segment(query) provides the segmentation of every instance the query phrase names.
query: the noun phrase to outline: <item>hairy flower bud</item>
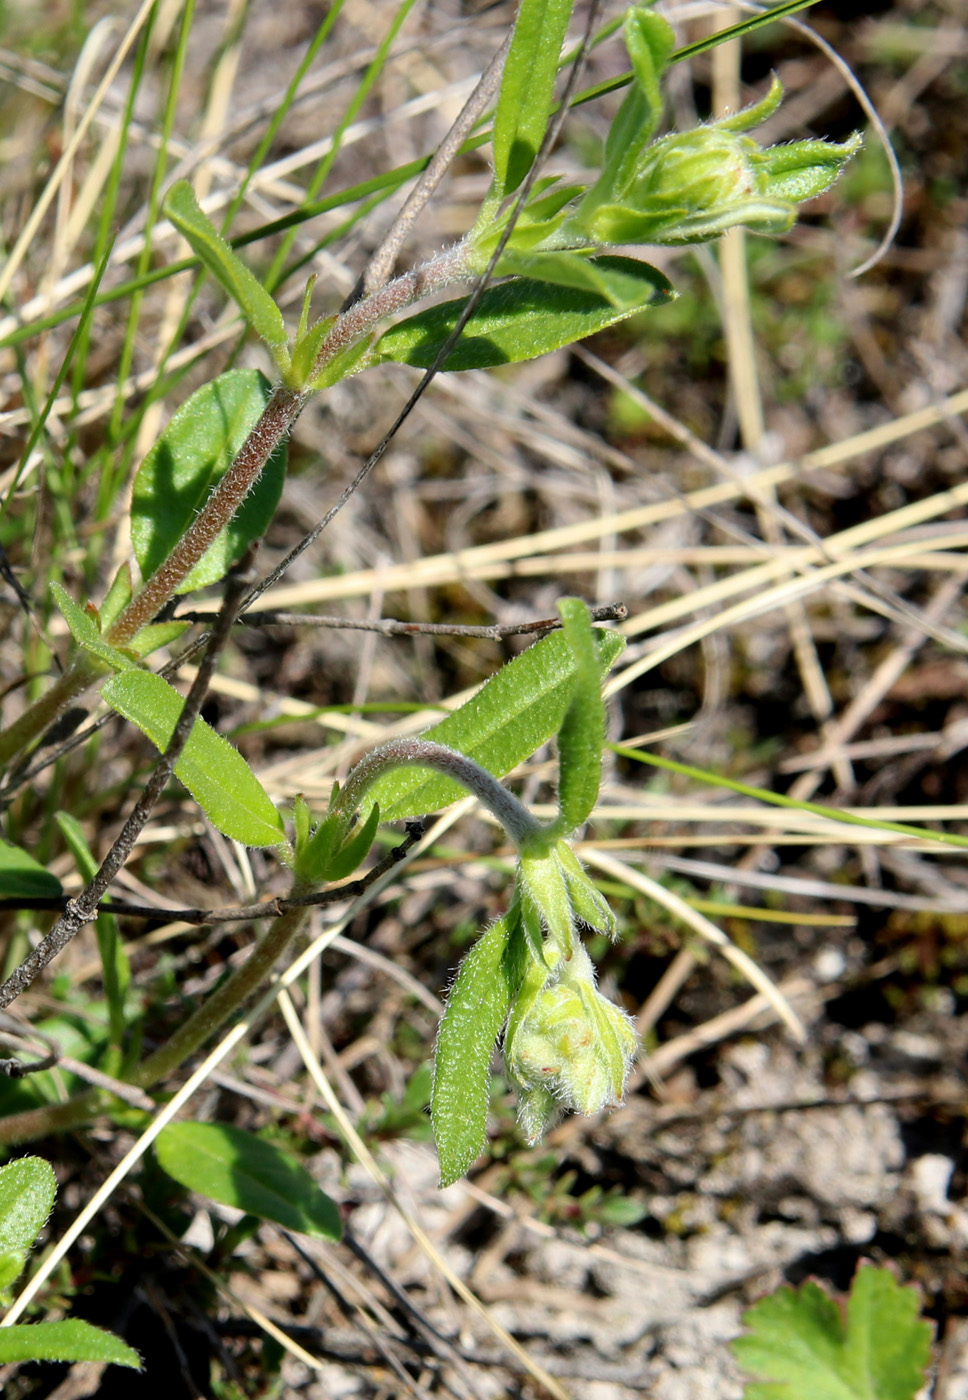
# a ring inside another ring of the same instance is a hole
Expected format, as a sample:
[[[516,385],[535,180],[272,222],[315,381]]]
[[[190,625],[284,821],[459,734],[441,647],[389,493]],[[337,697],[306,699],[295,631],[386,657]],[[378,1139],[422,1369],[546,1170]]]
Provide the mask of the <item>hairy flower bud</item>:
[[[519,1120],[522,1131],[530,1143],[536,1142],[550,1121],[565,1109],[589,1115],[620,1102],[636,1047],[636,1037],[630,1018],[597,990],[593,966],[583,946],[576,942],[571,958],[563,958],[542,984],[535,979],[530,988],[523,988],[509,1025],[505,1042],[505,1062],[509,1074],[519,1087]]]
[[[781,99],[782,87],[775,79],[766,97],[752,107],[718,122],[650,141],[648,127],[637,150],[633,141],[615,152],[560,234],[604,244],[637,242],[679,244],[709,240],[739,223],[765,233],[783,232],[794,223],[798,204],[827,190],[861,142],[858,134],[843,144],[809,140],[764,149],[742,132],[769,116]]]

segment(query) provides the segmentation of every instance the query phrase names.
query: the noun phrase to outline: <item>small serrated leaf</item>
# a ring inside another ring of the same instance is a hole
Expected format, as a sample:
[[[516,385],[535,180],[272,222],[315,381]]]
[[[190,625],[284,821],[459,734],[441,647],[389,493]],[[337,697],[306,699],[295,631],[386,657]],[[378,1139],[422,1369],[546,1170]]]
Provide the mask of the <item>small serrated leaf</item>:
[[[743,1316],[749,1332],[730,1344],[735,1358],[744,1370],[761,1378],[746,1387],[745,1400],[912,1400],[924,1383],[931,1341],[931,1325],[918,1318],[919,1304],[915,1289],[899,1285],[888,1270],[862,1264],[855,1275],[844,1316],[836,1302],[811,1280],[796,1290],[785,1286],[758,1303]]]
[[[180,1184],[214,1200],[292,1230],[328,1240],[339,1240],[343,1232],[339,1208],[298,1161],[280,1148],[241,1129],[222,1124],[180,1121],[163,1129],[154,1146],[161,1167]]]
[[[228,371],[201,387],[179,408],[141,464],[134,481],[131,510],[131,534],[134,551],[145,579],[152,575],[183,536],[255,427],[273,391],[270,382],[256,369],[237,369]],[[176,590],[185,593],[218,581],[242,555],[249,544],[263,534],[278,505],[285,476],[286,452],[283,444],[269,458],[254,487],[225,528]]]
[[[81,1320],[67,1319],[61,1321],[14,1325],[0,1329],[0,1362],[5,1364],[28,1361],[93,1362],[125,1366],[141,1371],[141,1359],[135,1351],[114,1335]]]
[[[485,291],[442,368],[450,371],[485,368],[528,360],[576,341],[612,325],[647,306],[667,303],[676,295],[669,281],[646,262],[624,257],[604,256],[587,260],[607,284],[607,294],[571,286],[558,286],[531,278],[515,278]],[[465,305],[466,297],[430,307],[388,329],[371,352],[370,364],[395,360],[425,369],[430,366],[452,332]]]
[[[269,846],[279,844],[286,837],[283,820],[242,755],[204,721],[197,719],[174,772],[219,831],[250,846]],[[102,697],[115,710],[138,726],[162,753],[168,745],[185,701],[162,677],[143,671],[130,671],[110,678],[101,688]]]

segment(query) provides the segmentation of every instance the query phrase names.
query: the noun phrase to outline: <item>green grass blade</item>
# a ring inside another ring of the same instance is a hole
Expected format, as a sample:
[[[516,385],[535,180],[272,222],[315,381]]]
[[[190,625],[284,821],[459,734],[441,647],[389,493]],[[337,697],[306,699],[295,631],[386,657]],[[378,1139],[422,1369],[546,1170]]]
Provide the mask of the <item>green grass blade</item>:
[[[820,804],[797,800],[737,781],[715,773],[697,768],[618,744],[608,744],[609,748],[618,755],[650,766],[691,778],[704,784],[727,789],[768,804],[817,815],[849,825],[887,831],[968,849],[968,837],[936,831],[921,827],[862,816]]]

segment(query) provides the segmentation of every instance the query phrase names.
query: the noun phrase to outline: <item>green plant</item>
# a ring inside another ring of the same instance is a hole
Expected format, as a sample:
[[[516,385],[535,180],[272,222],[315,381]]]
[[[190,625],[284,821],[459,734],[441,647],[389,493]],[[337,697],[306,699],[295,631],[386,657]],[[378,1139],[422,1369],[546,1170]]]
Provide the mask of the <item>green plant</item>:
[[[0,1168],[0,1302],[9,1303],[12,1286],[25,1267],[28,1256],[52,1209],[56,1193],[56,1180],[49,1164],[36,1157],[23,1157]],[[67,1319],[20,1324],[0,1329],[0,1364],[24,1361],[92,1361],[142,1369],[137,1353],[115,1336],[82,1320]]]
[[[125,974],[109,927],[101,938],[112,1074],[135,1095],[167,1081],[262,988],[303,927],[308,907],[334,896],[318,887],[353,875],[368,855],[379,823],[435,810],[467,791],[490,809],[516,848],[516,875],[509,906],[466,956],[451,992],[437,1045],[431,1109],[445,1184],[469,1168],[485,1142],[489,1063],[500,1039],[525,1138],[535,1142],[560,1110],[592,1113],[621,1099],[636,1043],[629,1018],[599,992],[581,928],[614,934],[614,916],[568,844],[596,803],[605,733],[601,681],[624,644],[619,635],[596,626],[580,599],[561,600],[560,627],[497,674],[469,703],[419,739],[393,741],[362,758],[320,814],[298,797],[286,821],[240,753],[198,715],[235,621],[318,535],[323,521],[269,578],[253,582],[251,551],[274,515],[285,470],[285,440],[310,397],[387,360],[437,372],[496,366],[534,358],[673,298],[668,279],[644,261],[608,250],[633,243],[700,243],[742,223],[767,233],[790,228],[799,203],[828,188],[859,144],[804,141],[762,150],[747,132],[774,111],[782,95],[775,81],[763,101],[722,121],[658,138],[664,73],[677,56],[671,28],[645,5],[630,8],[623,28],[632,70],[596,176],[586,187],[543,175],[543,161],[568,105],[553,106],[559,57],[572,9],[569,0],[522,0],[493,114],[493,182],[468,236],[415,270],[389,280],[373,262],[359,290],[337,314],[313,318],[311,280],[292,335],[271,291],[208,220],[189,184],[178,180],[166,193],[164,212],[264,344],[279,379],[274,385],[253,369],[230,369],[194,391],[173,417],[134,474],[129,526],[141,583],[122,565],[99,603],[75,600],[57,578],[50,589],[76,646],[62,673],[0,735],[0,762],[8,772],[3,798],[11,803],[49,759],[40,755],[72,708],[90,690],[143,733],[161,754],[118,839],[96,870],[69,824],[63,829],[87,882],[81,896],[67,901],[58,883],[22,844],[0,847],[0,888],[13,902],[63,910],[50,931],[0,986],[0,1008],[10,1004],[101,909],[107,890],[174,774],[218,831],[248,846],[271,850],[292,874],[289,897],[222,916],[272,920],[250,959],[214,989],[157,1050],[143,1058],[126,1016]],[[171,614],[183,596],[215,583],[224,589],[187,699],[147,659],[185,634],[193,618]],[[97,1088],[60,1103],[44,1102],[0,1121],[0,1142],[14,1143],[88,1121],[99,1112],[129,1113],[110,1088]],[[558,740],[558,812],[540,823],[499,780],[551,738]],[[212,1194],[241,1147],[221,1133],[215,1170],[199,1178],[179,1167],[179,1180]],[[394,319],[429,296],[469,282],[474,291]],[[182,1125],[161,1136],[158,1159],[171,1171]],[[96,281],[80,312],[74,347],[85,338],[98,294]],[[236,1205],[271,1217],[265,1199],[239,1190]],[[151,193],[156,213],[164,170]]]
[[[924,1385],[931,1346],[932,1325],[918,1317],[919,1301],[915,1288],[899,1286],[889,1270],[862,1263],[855,1274],[848,1297],[840,1303],[811,1280],[798,1289],[782,1288],[749,1309],[743,1319],[750,1331],[732,1343],[732,1352],[744,1371],[760,1379],[747,1385],[745,1400],[878,1400],[911,1400]]]

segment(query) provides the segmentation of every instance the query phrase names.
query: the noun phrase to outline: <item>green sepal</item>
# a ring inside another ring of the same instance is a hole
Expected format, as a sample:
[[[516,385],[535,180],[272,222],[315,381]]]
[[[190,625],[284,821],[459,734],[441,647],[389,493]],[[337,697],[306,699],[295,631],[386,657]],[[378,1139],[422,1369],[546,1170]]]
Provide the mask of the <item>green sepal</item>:
[[[618,931],[614,914],[606,898],[597,888],[571,847],[564,842],[557,847],[568,892],[575,916],[586,927],[606,934],[609,938],[614,939]]]
[[[326,878],[330,880],[340,880],[357,868],[369,852],[380,820],[380,808],[377,802],[369,813],[366,819],[342,846],[331,856]]]
[[[297,860],[310,838],[312,817],[310,809],[302,794],[296,794],[293,803],[294,849]]]
[[[860,148],[862,141],[861,133],[855,133],[845,142],[840,144],[818,140],[807,140],[774,147],[764,152],[763,166],[767,173],[770,197],[800,204],[826,191],[838,177],[845,163]]]
[[[764,97],[757,102],[749,105],[733,115],[717,119],[715,125],[722,130],[741,132],[749,130],[763,122],[773,115],[780,105],[784,94],[783,85],[776,73],[772,73],[770,87]],[[821,141],[816,144],[823,145],[827,144]]]
[[[307,384],[319,349],[336,320],[335,315],[318,320],[315,324],[299,333],[293,347],[291,361],[291,378],[294,385],[302,387]]]
[[[547,854],[531,855],[523,852],[519,858],[518,877],[522,898],[532,906],[557,954],[565,958],[572,956],[574,941],[574,928],[571,901],[557,844]]]
[[[630,10],[625,20],[624,38],[633,69],[634,81],[611,127],[606,141],[604,171],[613,179],[621,180],[623,171],[635,162],[637,153],[653,136],[660,120],[663,107],[661,79],[675,46],[675,36],[668,22],[648,8],[639,6]]]

